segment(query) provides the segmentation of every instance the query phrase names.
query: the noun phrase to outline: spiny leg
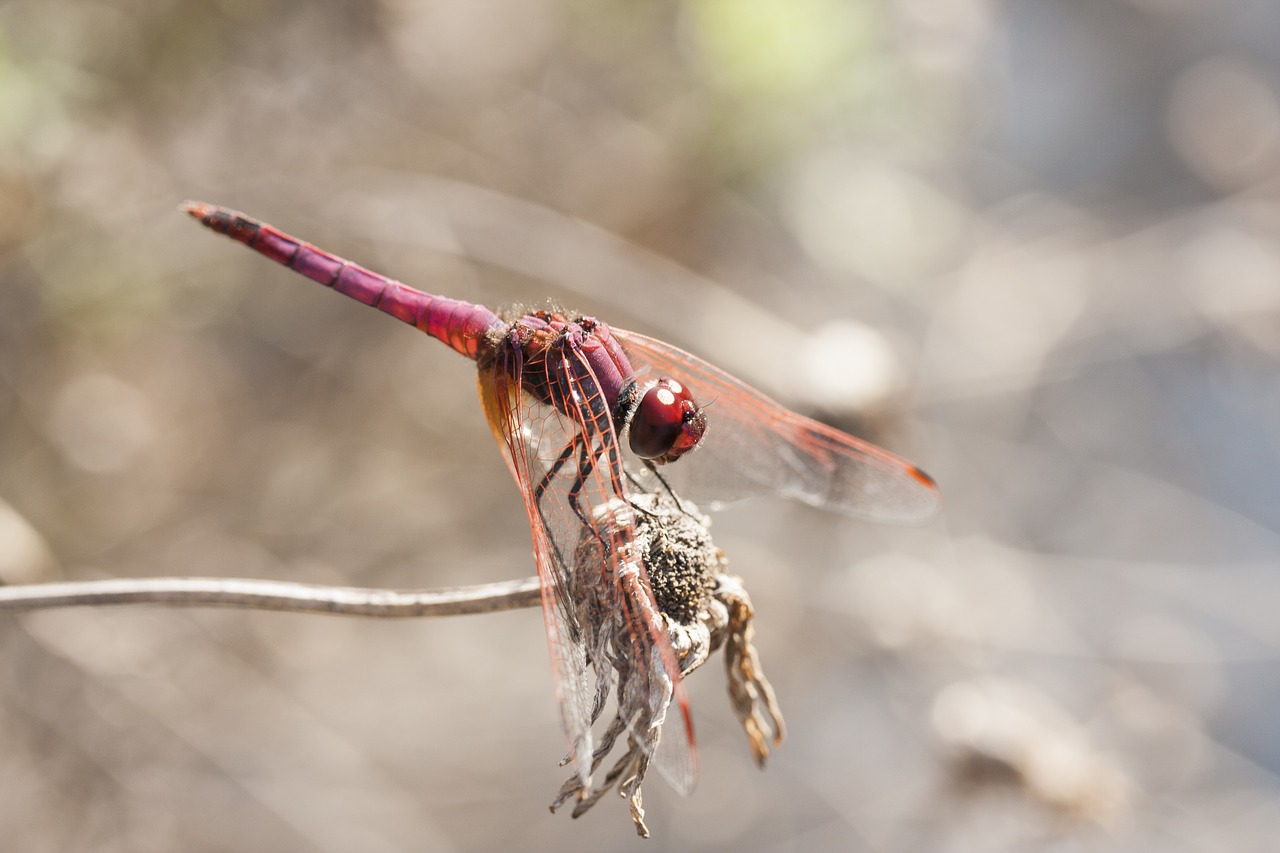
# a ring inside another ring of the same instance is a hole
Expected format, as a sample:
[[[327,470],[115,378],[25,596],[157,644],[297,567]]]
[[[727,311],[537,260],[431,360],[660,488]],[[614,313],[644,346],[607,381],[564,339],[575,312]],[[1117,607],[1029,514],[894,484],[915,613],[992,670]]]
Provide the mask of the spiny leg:
[[[572,455],[581,437],[575,437],[564,448],[534,489],[534,500],[544,529],[551,529],[543,507],[542,500],[553,479]],[[555,555],[557,565],[568,571],[569,565],[561,548],[561,544],[552,536],[550,543]],[[571,630],[576,636],[580,637],[581,628],[574,622],[571,626]],[[568,591],[561,587],[559,591],[563,596]],[[572,607],[567,607],[568,611],[572,612]]]
[[[646,466],[674,501],[678,510],[691,518],[698,518],[683,507],[679,497],[659,471],[657,465],[651,460],[645,459],[644,463]]]
[[[626,479],[635,490],[640,493],[648,494],[646,485],[639,480],[629,468],[625,468],[624,471]],[[638,504],[628,496],[628,503],[634,510],[650,518],[654,519],[658,518],[658,514]]]
[[[591,450],[591,446],[583,437],[579,436],[575,438],[575,444],[581,444],[577,475],[568,493],[567,499],[570,506],[585,526],[592,526],[579,505],[579,498],[586,483],[587,478],[594,467],[594,454]]]
[[[552,465],[543,476],[534,490],[535,501],[541,509],[541,500],[546,490],[550,485],[551,481],[557,474],[573,453],[581,438],[576,435],[565,447]]]

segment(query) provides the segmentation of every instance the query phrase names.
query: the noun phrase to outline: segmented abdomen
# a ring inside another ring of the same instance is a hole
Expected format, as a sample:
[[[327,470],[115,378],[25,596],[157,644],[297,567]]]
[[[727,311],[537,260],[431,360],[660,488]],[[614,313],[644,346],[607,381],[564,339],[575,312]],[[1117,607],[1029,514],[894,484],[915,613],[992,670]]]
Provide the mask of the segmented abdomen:
[[[493,312],[484,306],[421,292],[400,282],[387,278],[297,239],[271,226],[229,209],[198,202],[190,202],[184,206],[189,214],[211,229],[227,236],[319,283],[414,326],[448,345],[458,353],[476,359],[489,331],[507,325]]]

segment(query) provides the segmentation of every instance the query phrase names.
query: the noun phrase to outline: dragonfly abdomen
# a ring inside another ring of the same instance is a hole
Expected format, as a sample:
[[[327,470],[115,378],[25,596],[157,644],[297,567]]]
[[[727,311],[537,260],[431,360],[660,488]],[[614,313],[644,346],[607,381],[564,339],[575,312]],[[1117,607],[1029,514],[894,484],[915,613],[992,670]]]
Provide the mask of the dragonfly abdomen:
[[[189,214],[211,229],[235,240],[316,282],[390,315],[438,339],[459,353],[475,359],[491,330],[503,328],[507,325],[489,308],[464,301],[428,294],[376,273],[297,239],[271,226],[229,209],[197,202],[190,202],[183,206]]]

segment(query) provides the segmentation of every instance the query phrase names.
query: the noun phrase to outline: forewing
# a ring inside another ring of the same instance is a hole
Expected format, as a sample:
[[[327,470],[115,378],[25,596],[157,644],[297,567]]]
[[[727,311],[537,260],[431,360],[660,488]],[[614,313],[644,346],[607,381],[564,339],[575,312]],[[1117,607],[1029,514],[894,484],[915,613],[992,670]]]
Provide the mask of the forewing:
[[[934,517],[941,503],[935,482],[917,467],[887,451],[786,408],[722,370],[674,346],[634,332],[612,328],[641,380],[669,376],[687,385],[707,414],[706,434],[695,449],[661,470],[680,493],[713,506],[761,494],[779,494],[854,516],[877,521],[919,523]]]
[[[627,499],[621,455],[609,410],[589,365],[579,350],[568,346],[548,357],[542,382],[566,403],[556,407],[539,403],[516,386],[522,364],[500,364],[491,372],[482,372],[480,386],[486,414],[522,493],[530,521],[542,593],[542,603],[562,714],[575,769],[585,786],[592,772],[594,739],[591,729],[614,675],[605,643],[617,635],[608,626],[623,626],[629,648],[614,647],[614,653],[627,654],[630,682],[617,690],[641,691],[649,701],[638,727],[660,724],[669,706],[679,708],[679,717],[663,728],[656,768],[683,794],[692,789],[696,776],[692,723],[676,660],[634,544],[634,511]],[[595,678],[586,671],[589,660],[595,665]]]

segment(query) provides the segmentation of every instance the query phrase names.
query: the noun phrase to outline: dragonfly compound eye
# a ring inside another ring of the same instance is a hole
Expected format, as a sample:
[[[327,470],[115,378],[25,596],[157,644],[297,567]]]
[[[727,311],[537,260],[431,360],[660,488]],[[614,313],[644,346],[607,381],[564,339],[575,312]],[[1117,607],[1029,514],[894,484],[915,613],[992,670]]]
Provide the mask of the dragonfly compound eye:
[[[642,396],[630,423],[630,447],[639,457],[661,463],[672,461],[694,447],[702,437],[705,430],[705,418],[688,389],[674,379],[662,377]]]

